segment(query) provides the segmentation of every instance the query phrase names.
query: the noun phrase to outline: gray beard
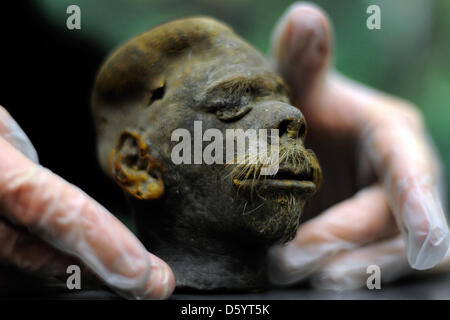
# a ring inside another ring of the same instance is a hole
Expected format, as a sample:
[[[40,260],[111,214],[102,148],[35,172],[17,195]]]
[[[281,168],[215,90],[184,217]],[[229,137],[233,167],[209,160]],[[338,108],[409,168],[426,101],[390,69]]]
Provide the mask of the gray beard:
[[[284,243],[292,240],[295,236],[300,223],[300,219],[306,200],[299,195],[291,193],[281,193],[277,192],[274,194],[264,196],[265,200],[261,199],[250,208],[249,206],[242,213],[244,220],[250,229],[257,234],[259,238],[265,239],[272,243]]]

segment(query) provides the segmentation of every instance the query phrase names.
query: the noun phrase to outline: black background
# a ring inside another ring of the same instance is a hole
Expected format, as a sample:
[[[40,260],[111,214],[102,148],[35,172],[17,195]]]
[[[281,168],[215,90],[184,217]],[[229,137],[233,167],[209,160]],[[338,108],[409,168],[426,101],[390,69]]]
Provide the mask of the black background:
[[[94,130],[90,112],[90,95],[96,73],[107,53],[102,51],[93,43],[79,37],[76,32],[68,32],[63,28],[54,28],[45,21],[35,6],[30,1],[8,1],[8,6],[2,4],[0,10],[0,32],[1,36],[0,59],[0,104],[9,111],[29,137],[38,152],[40,163],[79,187],[115,213],[123,213],[126,209],[121,190],[102,174],[96,158]]]

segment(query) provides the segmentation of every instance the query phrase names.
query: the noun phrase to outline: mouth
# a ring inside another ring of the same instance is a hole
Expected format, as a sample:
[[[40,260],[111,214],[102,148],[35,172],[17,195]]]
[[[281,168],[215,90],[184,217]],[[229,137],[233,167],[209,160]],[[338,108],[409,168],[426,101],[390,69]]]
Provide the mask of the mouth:
[[[310,196],[314,195],[318,188],[319,180],[318,182],[316,176],[314,173],[314,168],[311,167],[301,171],[297,171],[289,167],[281,167],[276,174],[272,176],[264,176],[258,179],[254,179],[250,178],[246,179],[240,179],[234,178],[233,183],[236,187],[244,189],[251,189],[256,188],[260,191],[265,190],[269,191],[272,190],[281,190],[288,191]]]

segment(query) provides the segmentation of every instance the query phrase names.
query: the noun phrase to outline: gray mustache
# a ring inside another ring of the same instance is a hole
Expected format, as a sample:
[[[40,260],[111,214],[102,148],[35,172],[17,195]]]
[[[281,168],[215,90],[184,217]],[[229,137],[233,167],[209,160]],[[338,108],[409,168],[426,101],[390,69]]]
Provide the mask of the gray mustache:
[[[321,181],[321,173],[319,164],[317,158],[312,150],[306,149],[300,144],[290,143],[286,143],[279,146],[278,163],[279,168],[284,171],[288,171],[294,174],[303,174],[312,177],[313,182],[319,185]],[[239,163],[232,165],[226,165],[231,167],[230,175],[232,179],[245,180],[255,180],[262,179],[269,176],[261,175],[261,170],[266,164],[262,162],[252,154],[247,153],[243,159],[239,159]],[[268,156],[270,156],[270,150],[268,150]],[[276,174],[275,172],[272,176]]]

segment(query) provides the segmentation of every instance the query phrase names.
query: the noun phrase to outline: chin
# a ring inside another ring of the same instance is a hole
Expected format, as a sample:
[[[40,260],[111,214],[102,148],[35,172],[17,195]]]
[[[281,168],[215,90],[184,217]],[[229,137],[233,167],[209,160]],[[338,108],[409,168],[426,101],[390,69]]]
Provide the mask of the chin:
[[[289,192],[280,192],[277,190],[260,197],[258,201],[242,213],[247,225],[256,236],[263,241],[272,244],[278,244],[287,242],[293,239],[299,226],[301,215],[306,204],[307,200],[304,196]]]

